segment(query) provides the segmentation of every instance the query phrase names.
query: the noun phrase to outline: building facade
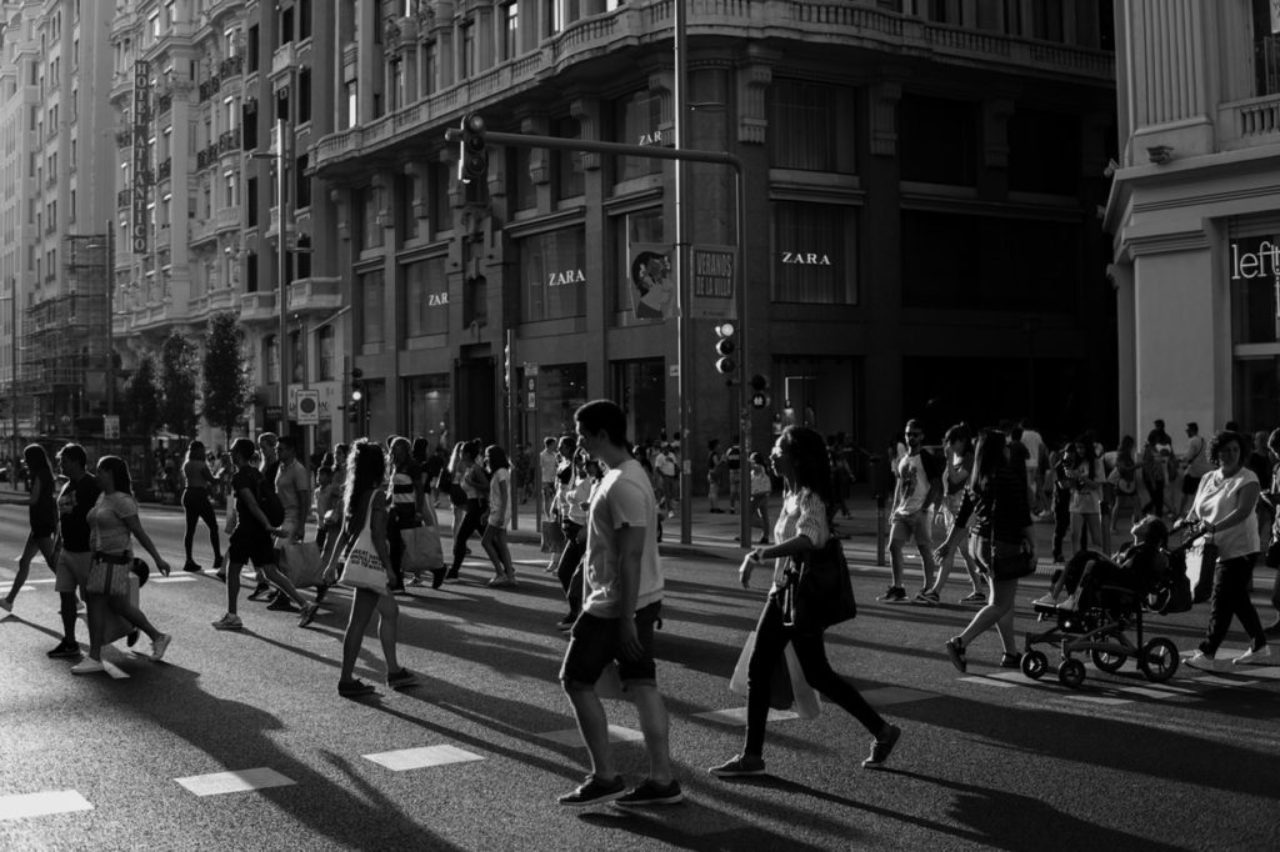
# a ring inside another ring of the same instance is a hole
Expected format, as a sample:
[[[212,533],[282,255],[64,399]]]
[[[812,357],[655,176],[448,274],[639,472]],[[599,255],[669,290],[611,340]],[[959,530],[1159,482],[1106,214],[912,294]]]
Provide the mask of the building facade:
[[[736,234],[732,176],[718,166],[691,166],[694,249],[741,245],[752,342],[742,374],[768,377],[771,404],[751,417],[756,446],[784,423],[808,423],[827,433],[844,432],[876,451],[908,415],[925,417],[935,435],[956,420],[1030,415],[1058,428],[1105,427],[1114,419],[1114,307],[1104,273],[1107,256],[1096,213],[1107,192],[1102,170],[1115,144],[1111,4],[1095,2],[796,2],[780,4],[694,2],[689,4],[691,147],[735,153],[745,164],[745,234]],[[674,168],[657,160],[490,146],[487,183],[460,185],[443,131],[474,111],[494,130],[652,145],[673,144],[672,5],[646,2],[334,2],[324,4],[337,17],[335,131],[313,143],[311,164],[337,209],[332,240],[351,313],[351,350],[372,402],[363,431],[528,441],[572,429],[572,409],[587,398],[609,395],[623,403],[633,440],[675,439],[680,405],[691,409],[691,446],[737,431],[736,400],[715,368],[713,321],[692,320],[694,345],[683,366],[693,399],[678,400],[675,325],[668,310],[646,304],[632,274],[643,251],[669,256],[674,237]]]
[[[1184,445],[1182,424],[1194,420],[1204,432],[1233,420],[1246,430],[1270,430],[1280,423],[1280,188],[1275,169],[1280,137],[1280,9],[1265,0],[1142,2],[1117,3],[1120,139],[1122,148],[1107,209],[1107,226],[1114,235],[1114,262],[1111,269],[1118,304],[1121,429],[1142,436],[1159,417]]]

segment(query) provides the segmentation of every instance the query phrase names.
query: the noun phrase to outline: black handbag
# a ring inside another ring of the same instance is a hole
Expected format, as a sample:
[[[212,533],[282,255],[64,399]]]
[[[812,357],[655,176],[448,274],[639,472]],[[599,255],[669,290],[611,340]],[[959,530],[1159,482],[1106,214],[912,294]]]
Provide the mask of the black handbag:
[[[785,624],[803,633],[820,632],[834,625],[856,617],[857,609],[848,565],[840,540],[832,536],[825,545],[801,556],[794,557],[792,566],[787,569],[782,601]]]
[[[992,541],[991,548],[990,572],[994,581],[1004,581],[1021,578],[1034,573],[1036,566],[1032,552],[1021,542],[1016,543],[1010,542]]]

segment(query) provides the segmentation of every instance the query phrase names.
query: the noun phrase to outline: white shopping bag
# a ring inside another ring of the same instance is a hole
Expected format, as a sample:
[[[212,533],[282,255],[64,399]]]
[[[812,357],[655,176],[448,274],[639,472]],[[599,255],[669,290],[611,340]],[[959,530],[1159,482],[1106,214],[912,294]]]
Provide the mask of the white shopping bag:
[[[770,707],[774,709],[793,709],[802,719],[812,719],[820,714],[820,705],[817,693],[806,681],[792,645],[788,643],[784,649],[782,663],[774,673],[770,685]],[[756,634],[753,630],[748,635],[730,681],[730,689],[733,693],[746,696],[748,692],[748,667],[756,642]]]

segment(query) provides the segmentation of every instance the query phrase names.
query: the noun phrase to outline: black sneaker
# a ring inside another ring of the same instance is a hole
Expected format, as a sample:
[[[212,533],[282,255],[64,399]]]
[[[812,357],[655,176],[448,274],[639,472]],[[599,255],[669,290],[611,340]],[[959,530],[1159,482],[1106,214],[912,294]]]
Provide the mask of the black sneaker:
[[[253,601],[258,601],[264,598],[272,589],[271,584],[264,582],[257,584],[253,591],[248,596],[248,600]]]
[[[140,632],[135,629],[128,634],[126,640],[126,646],[130,648],[134,647],[139,640]]]
[[[964,650],[958,638],[953,638],[945,643],[944,647],[953,665],[959,672],[964,673],[967,669],[967,663]]]
[[[194,573],[203,571],[203,567],[192,560],[187,560],[183,569],[184,571]]]
[[[684,798],[679,782],[674,780],[665,785],[661,785],[651,779],[646,779],[643,783],[616,800],[615,805],[622,807],[644,807],[676,804],[682,802]]]
[[[274,600],[266,607],[268,610],[293,613],[300,613],[299,608],[292,603],[286,595],[278,593]]]
[[[765,763],[761,757],[752,755],[743,754],[734,757],[722,764],[709,768],[709,773],[717,777],[739,777],[765,774]]]
[[[324,585],[320,585],[316,587],[314,603],[321,604],[326,596],[330,586]]]
[[[68,640],[63,640],[53,649],[46,654],[50,658],[78,658],[82,655],[80,647],[77,642]]]
[[[1019,653],[1008,654],[1010,653],[1004,653],[1001,658],[1000,667],[1005,668],[1018,669],[1021,665],[1022,655]]]
[[[576,613],[567,615],[557,623],[557,629],[561,632],[567,632],[571,631],[577,619]]]
[[[432,578],[431,587],[433,590],[437,590],[442,586],[446,576],[446,570],[442,568],[440,569],[432,570]]]
[[[876,738],[873,742],[870,754],[862,763],[863,768],[876,769],[881,768],[888,759],[901,735],[901,729],[894,725],[886,723],[886,727],[881,736]]]
[[[212,567],[216,570],[222,569],[224,561],[223,556],[220,554],[215,556]]]
[[[902,603],[908,601],[904,587],[890,585],[886,592],[878,597],[877,601],[889,603]]]
[[[559,797],[558,801],[562,806],[579,807],[595,805],[617,800],[627,794],[625,782],[620,775],[610,780],[602,780],[593,775],[588,775],[583,783],[573,791]]]
[[[401,667],[398,671],[388,675],[386,681],[388,687],[395,689],[401,689],[411,687],[417,685],[417,678],[412,672],[405,668]]]
[[[347,682],[339,681],[338,688],[338,692],[341,697],[350,698],[358,697],[373,694],[376,690],[372,685],[354,678],[352,681]]]

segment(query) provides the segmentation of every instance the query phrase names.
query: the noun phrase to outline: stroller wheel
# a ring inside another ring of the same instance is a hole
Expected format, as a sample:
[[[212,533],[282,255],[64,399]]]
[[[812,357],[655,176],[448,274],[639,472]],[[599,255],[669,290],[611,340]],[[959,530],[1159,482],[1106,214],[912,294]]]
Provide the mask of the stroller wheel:
[[[1058,669],[1058,677],[1061,683],[1071,688],[1078,688],[1083,682],[1086,675],[1086,671],[1083,663],[1075,659],[1066,659],[1060,665]]]
[[[1048,668],[1048,659],[1044,653],[1034,650],[1029,650],[1023,654],[1020,665],[1020,669],[1024,675],[1034,680],[1039,680],[1046,672]]]
[[[1159,683],[1169,680],[1176,672],[1180,663],[1179,652],[1175,644],[1167,638],[1157,638],[1149,641],[1142,649],[1138,663],[1139,667],[1148,680]]]
[[[1095,649],[1091,651],[1091,657],[1094,664],[1099,670],[1108,673],[1114,673],[1122,667],[1126,659],[1126,655]]]

